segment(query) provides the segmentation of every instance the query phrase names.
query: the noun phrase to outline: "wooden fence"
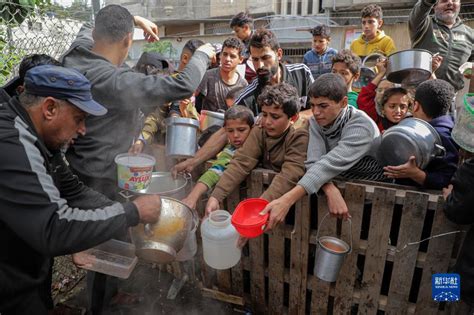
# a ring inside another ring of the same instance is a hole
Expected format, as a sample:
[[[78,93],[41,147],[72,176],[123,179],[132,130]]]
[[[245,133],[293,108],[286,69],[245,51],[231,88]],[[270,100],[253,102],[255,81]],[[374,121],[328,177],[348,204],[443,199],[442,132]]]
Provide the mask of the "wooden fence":
[[[348,242],[351,236],[353,246],[352,253],[347,255],[336,283],[330,283],[320,280],[313,275],[318,222],[329,211],[324,195],[306,197],[300,200],[288,214],[286,222],[270,232],[250,240],[243,252],[241,262],[231,269],[217,272],[202,265],[203,282],[206,287],[216,289],[224,293],[242,297],[255,314],[432,314],[443,313],[443,305],[433,302],[431,295],[431,274],[447,272],[458,249],[455,245],[461,240],[460,234],[450,234],[417,244],[404,246],[409,243],[419,241],[430,236],[458,230],[457,226],[447,221],[442,210],[443,201],[440,194],[405,190],[401,186],[379,185],[373,182],[365,183],[346,182],[338,184],[342,191],[352,217],[352,235],[350,235],[347,223],[329,217],[319,232],[320,236],[327,235],[338,236]],[[247,189],[238,189],[228,197],[225,206],[231,213],[241,199],[260,196],[275,174],[265,170],[255,170],[247,181]]]

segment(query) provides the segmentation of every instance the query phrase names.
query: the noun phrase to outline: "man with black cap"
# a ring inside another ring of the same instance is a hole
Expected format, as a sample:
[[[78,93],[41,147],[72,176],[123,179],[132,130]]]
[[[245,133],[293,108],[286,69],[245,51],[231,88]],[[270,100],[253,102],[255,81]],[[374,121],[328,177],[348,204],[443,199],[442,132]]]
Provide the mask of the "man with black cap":
[[[108,111],[92,99],[89,81],[77,71],[55,66],[46,65],[34,67],[26,73],[23,93],[0,105],[0,189],[0,252],[0,311],[1,315],[16,314],[47,314],[42,288],[51,266],[51,257],[78,252],[99,244],[119,234],[123,234],[126,229],[141,222],[153,223],[157,221],[161,205],[159,196],[143,196],[131,202],[121,204],[113,201],[83,185],[70,171],[62,153],[63,149],[73,143],[75,137],[86,133],[85,120],[87,115],[102,116]]]

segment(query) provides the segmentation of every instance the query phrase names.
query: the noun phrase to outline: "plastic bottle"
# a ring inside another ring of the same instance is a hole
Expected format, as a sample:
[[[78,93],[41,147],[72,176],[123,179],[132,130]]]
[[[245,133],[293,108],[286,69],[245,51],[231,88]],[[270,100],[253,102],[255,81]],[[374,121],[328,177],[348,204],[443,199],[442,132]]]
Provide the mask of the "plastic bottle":
[[[237,246],[237,242],[239,235],[231,223],[231,217],[230,213],[224,210],[213,211],[201,224],[201,234],[203,242],[203,254],[206,264],[215,269],[221,270],[230,268],[236,265],[240,261],[241,255],[241,250]]]

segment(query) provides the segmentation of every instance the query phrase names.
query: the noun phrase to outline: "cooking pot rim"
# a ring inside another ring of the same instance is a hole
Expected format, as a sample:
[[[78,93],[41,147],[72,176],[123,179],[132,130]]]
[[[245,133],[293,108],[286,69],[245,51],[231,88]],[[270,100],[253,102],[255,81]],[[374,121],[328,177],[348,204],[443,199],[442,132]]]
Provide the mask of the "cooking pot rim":
[[[195,119],[190,118],[178,117],[169,117],[165,119],[165,124],[168,125],[173,125],[180,124],[189,125],[197,127],[199,127],[199,121]]]
[[[201,115],[208,116],[221,119],[223,120],[224,118],[224,113],[213,111],[205,110],[201,110]]]
[[[134,194],[139,195],[152,195],[169,194],[173,194],[178,192],[185,188],[188,183],[188,179],[184,175],[180,174],[177,175],[181,178],[184,179],[184,184],[181,186],[177,188],[165,191],[157,192],[147,192],[149,188],[150,188],[154,178],[161,177],[165,177],[161,175],[164,174],[168,174],[171,176],[171,172],[161,172],[157,171],[159,172],[154,172],[152,173],[150,185],[145,189],[139,190],[127,190]],[[167,196],[163,196],[161,197],[165,197]]]
[[[435,137],[437,141],[437,144],[442,145],[441,137],[440,136],[436,129],[428,122],[424,120],[418,118],[412,117],[407,117],[403,119],[395,126],[405,126],[412,127],[410,126],[409,126],[402,122],[412,120],[418,122],[423,125],[427,127]],[[388,131],[390,128],[386,130]]]
[[[395,136],[400,138],[400,137],[407,141],[412,145],[416,152],[415,154],[414,154],[419,164],[422,165],[425,163],[425,160],[417,142],[415,141],[405,133],[404,134],[403,130],[396,129],[394,130],[393,130],[389,133],[384,133],[382,136],[383,139],[387,139],[387,137]],[[383,151],[379,151],[378,155],[377,153],[377,158],[382,161],[383,164],[389,165],[391,164],[387,164],[386,155]]]
[[[386,57],[390,59],[391,57],[396,55],[399,54],[410,51],[413,52],[424,52],[429,53],[432,57],[433,55],[434,54],[430,51],[425,49],[420,49],[416,48],[412,49],[409,49],[401,50],[394,52]]]

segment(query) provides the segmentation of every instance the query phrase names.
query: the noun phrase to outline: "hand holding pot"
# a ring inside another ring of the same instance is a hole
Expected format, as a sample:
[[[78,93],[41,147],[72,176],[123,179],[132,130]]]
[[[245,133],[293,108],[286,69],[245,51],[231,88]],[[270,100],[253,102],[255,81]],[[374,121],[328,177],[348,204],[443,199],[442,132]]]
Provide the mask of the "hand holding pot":
[[[377,74],[380,75],[384,76],[387,70],[387,66],[388,60],[385,58],[378,58],[377,61],[376,66],[377,70]]]
[[[388,166],[384,167],[384,175],[390,178],[395,178],[393,179],[402,178],[409,178],[421,185],[423,185],[426,178],[426,173],[417,166],[415,156],[410,156],[409,160],[405,163],[401,165],[395,166]]]
[[[152,224],[157,222],[160,215],[161,209],[161,199],[159,195],[147,195],[145,196],[141,196],[137,198],[133,201],[137,207],[139,214],[140,222],[145,223],[152,223]]]
[[[173,167],[171,171],[173,178],[176,178],[178,173],[191,173],[194,169],[194,163],[192,158],[189,158],[177,164]]]

